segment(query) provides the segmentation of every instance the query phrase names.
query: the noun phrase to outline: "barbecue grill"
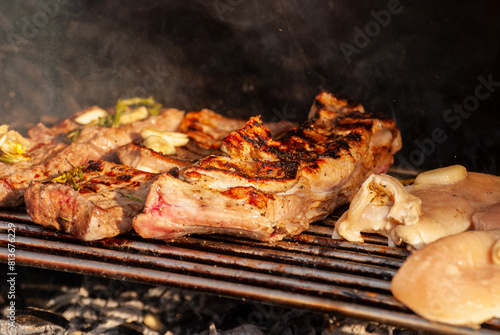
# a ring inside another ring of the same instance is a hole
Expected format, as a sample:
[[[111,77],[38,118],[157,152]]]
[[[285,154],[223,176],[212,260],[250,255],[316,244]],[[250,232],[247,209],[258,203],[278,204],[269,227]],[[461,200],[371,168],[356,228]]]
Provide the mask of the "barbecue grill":
[[[300,121],[305,119],[313,98],[322,89],[360,101],[368,111],[389,113],[395,120],[403,135],[403,150],[395,156],[395,166],[403,169],[422,170],[460,163],[470,171],[499,174],[500,83],[498,4],[487,0],[461,3],[454,1],[387,1],[355,2],[342,0],[309,2],[284,0],[262,1],[169,1],[147,0],[141,2],[30,0],[20,2],[0,2],[0,122],[24,133],[38,122],[50,125],[92,105],[111,106],[120,98],[153,96],[166,107],[175,107],[189,111],[210,108],[222,114],[243,119],[260,114],[268,121]],[[272,245],[239,238],[215,235],[185,237],[170,243],[141,239],[133,233],[97,242],[81,242],[67,235],[34,225],[23,209],[0,209],[0,260],[7,263],[9,226],[15,225],[16,264],[151,284],[184,288],[223,296],[291,307],[336,313],[413,329],[452,334],[500,334],[500,320],[494,320],[482,325],[480,330],[432,323],[417,316],[392,297],[389,287],[391,279],[409,254],[404,248],[390,248],[383,237],[365,235],[365,245],[333,240],[331,234],[337,215],[313,224],[305,233]],[[455,106],[463,107],[459,114]]]
[[[271,244],[234,237],[211,235],[185,237],[172,242],[145,240],[134,234],[129,234],[99,241],[83,242],[61,232],[50,230],[34,225],[24,210],[0,210],[0,261],[8,261],[8,238],[9,224],[15,224],[15,256],[16,264],[98,276],[122,280],[190,289],[223,296],[256,301],[283,306],[338,313],[349,316],[391,324],[396,326],[448,334],[500,334],[500,320],[495,319],[482,325],[481,330],[430,322],[415,315],[392,296],[389,282],[410,252],[400,247],[388,247],[386,239],[379,236],[366,235],[364,244],[331,239],[336,215],[314,224],[305,232],[293,238]]]

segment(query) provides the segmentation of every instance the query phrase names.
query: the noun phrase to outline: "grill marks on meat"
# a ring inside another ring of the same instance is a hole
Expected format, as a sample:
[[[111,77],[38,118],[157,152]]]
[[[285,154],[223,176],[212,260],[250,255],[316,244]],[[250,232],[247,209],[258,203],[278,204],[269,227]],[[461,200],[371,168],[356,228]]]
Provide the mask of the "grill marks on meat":
[[[154,173],[161,173],[170,171],[176,168],[185,168],[192,165],[200,156],[195,154],[179,155],[182,156],[186,156],[189,158],[182,158],[178,156],[166,156],[149,149],[135,142],[122,146],[117,150],[117,154],[121,163],[139,170]],[[177,151],[181,151],[178,148]]]
[[[73,167],[83,165],[90,160],[108,160],[113,161],[117,160],[116,149],[140,137],[141,130],[146,127],[157,127],[169,131],[176,131],[185,113],[176,109],[165,109],[160,114],[132,124],[124,125],[118,128],[111,128],[95,126],[87,126],[82,128],[74,143],[69,144],[61,142],[68,129],[73,130],[76,123],[72,120],[82,112],[75,114],[59,125],[49,129],[37,125],[30,134],[40,141],[28,154],[33,158],[26,162],[11,164],[0,163],[0,207],[13,207],[23,203],[23,194],[31,181],[40,181],[55,177],[60,173]],[[8,173],[1,173],[5,171],[11,171]]]
[[[191,138],[204,147],[211,149],[217,149],[220,147],[222,139],[230,132],[236,129],[243,127],[246,122],[244,120],[238,119],[227,118],[208,109],[204,109],[200,111],[187,113],[185,117],[182,121],[179,128],[181,132],[186,133]]]
[[[276,232],[272,223],[266,216],[267,207],[271,204],[273,197],[253,188],[237,187],[223,192],[219,192],[201,185],[191,185],[168,174],[162,174],[153,185],[146,201],[146,207],[143,214],[138,215],[134,220],[134,228],[143,238],[174,239],[191,233],[220,233],[233,234],[261,240],[266,240]]]
[[[159,154],[137,143],[132,143],[121,148],[117,151],[120,161],[124,164],[144,171],[158,173],[167,172],[176,167],[182,170],[192,165],[199,160],[209,156],[221,156],[225,154],[220,150],[224,139],[230,132],[245,126],[246,121],[238,119],[228,118],[207,109],[195,112],[190,112],[186,114],[179,126],[179,130],[187,134],[191,138],[187,145],[176,148],[176,154],[167,156]],[[278,135],[288,130],[292,129],[295,123],[289,122],[272,122],[265,125],[275,130]]]
[[[295,235],[308,228],[309,223],[326,217],[338,206],[348,202],[369,174],[384,171],[393,163],[393,155],[401,146],[400,134],[393,121],[363,112],[362,108],[356,107],[323,91],[317,98],[311,112],[311,119],[275,140],[270,130],[264,126],[259,117],[251,118],[242,129],[232,132],[222,140],[228,156],[211,156],[199,161],[181,174],[181,180],[165,174],[155,182],[147,199],[144,213],[134,218],[134,228],[142,237],[169,239],[192,233],[207,233],[220,232],[241,235],[267,241],[279,240],[288,235]]]
[[[187,113],[185,117],[182,121],[179,127],[180,131],[184,132],[192,139],[201,146],[208,149],[219,149],[222,143],[222,140],[231,132],[244,127],[247,122],[245,120],[225,117],[208,109],[204,109],[200,111]],[[276,137],[295,127],[297,124],[293,122],[285,121],[277,122],[267,123],[266,126],[272,130]]]
[[[90,161],[82,170],[83,180],[79,181],[80,190],[76,190],[66,184],[60,184],[48,182],[32,182],[24,194],[28,213],[34,222],[48,228],[53,228],[64,231],[75,236],[80,239],[89,241],[113,236],[130,231],[132,227],[132,218],[142,211],[151,184],[157,179],[157,175],[141,171],[106,161]]]
[[[130,230],[133,216],[133,226],[141,236],[149,238],[171,239],[194,233],[229,233],[266,241],[280,240],[286,236],[295,235],[308,228],[309,223],[326,217],[338,206],[347,203],[368,175],[385,171],[392,163],[394,154],[401,146],[400,134],[393,121],[364,112],[362,106],[353,104],[324,92],[315,99],[309,120],[291,130],[291,123],[271,123],[266,126],[259,117],[252,118],[247,122],[223,117],[207,110],[185,114],[177,110],[164,110],[160,115],[117,128],[85,126],[75,142],[58,149],[32,166],[0,180],[0,188],[8,189],[9,196],[17,192],[16,196],[8,202],[0,198],[0,206],[19,202],[23,192],[28,211],[34,222],[44,226],[63,230],[85,240],[93,240],[116,235]],[[178,149],[175,156],[159,155],[135,142],[144,127],[154,127],[169,131],[187,132],[191,139],[187,146]],[[75,166],[85,166],[78,191],[65,184],[51,183],[52,178]],[[149,170],[153,173],[100,160],[114,160],[118,156],[125,164]],[[279,136],[273,136],[273,129],[279,133],[288,130]]]
[[[23,194],[31,181],[40,181],[55,177],[64,171],[69,170],[73,167],[83,165],[90,160],[104,158],[109,159],[113,157],[113,151],[132,140],[130,134],[119,128],[106,128],[93,126],[84,128],[81,133],[81,138],[75,143],[65,145],[58,151],[56,151],[38,163],[31,166],[24,170],[15,173],[5,178],[0,179],[0,207],[7,207],[20,205],[23,201]]]

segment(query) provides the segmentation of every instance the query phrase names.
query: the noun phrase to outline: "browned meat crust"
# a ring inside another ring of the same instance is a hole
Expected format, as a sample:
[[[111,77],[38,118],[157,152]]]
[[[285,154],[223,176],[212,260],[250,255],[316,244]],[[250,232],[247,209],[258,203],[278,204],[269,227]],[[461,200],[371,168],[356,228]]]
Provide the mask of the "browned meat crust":
[[[189,135],[190,139],[187,145],[177,148],[175,155],[166,156],[155,152],[137,143],[131,143],[120,148],[117,152],[121,163],[145,171],[158,173],[167,172],[174,168],[184,169],[193,164],[197,161],[208,156],[220,156],[225,154],[220,150],[224,139],[231,131],[238,130],[247,123],[243,120],[225,117],[212,111],[207,109],[199,111],[187,113],[179,126],[179,130]],[[273,130],[275,136],[279,135],[291,129],[297,124],[284,121],[280,122],[265,123],[266,126]]]
[[[95,240],[113,236],[130,231],[132,227],[132,218],[143,209],[146,196],[152,183],[156,179],[157,175],[136,170],[125,166],[103,161],[90,161],[81,171],[81,176],[74,176],[80,189],[76,190],[67,184],[48,182],[32,182],[24,194],[28,213],[35,223],[50,228],[62,230],[83,240]]]
[[[204,109],[200,111],[187,113],[180,125],[179,129],[186,134],[202,147],[210,149],[219,149],[222,143],[222,140],[231,132],[239,129],[246,125],[246,120],[225,117],[208,109]],[[272,130],[275,136],[278,136],[298,125],[297,124],[289,121],[281,121],[283,122],[266,123],[266,126]]]
[[[83,127],[73,143],[62,142],[66,130],[72,129],[75,115],[54,128],[45,128],[37,126],[37,130],[33,130],[32,136],[36,137],[42,143],[37,144],[28,154],[33,158],[29,161],[11,164],[0,163],[0,207],[13,207],[23,203],[23,194],[31,181],[40,181],[57,176],[61,172],[68,170],[75,166],[83,165],[90,160],[102,160],[117,161],[116,149],[139,138],[142,129],[148,127],[155,127],[170,131],[177,130],[185,112],[175,109],[165,109],[159,115],[151,116],[145,120],[136,122],[116,128],[111,128],[95,126],[89,126]]]
[[[275,140],[270,130],[264,126],[259,117],[254,117],[240,130],[232,132],[222,141],[228,156],[209,156],[186,169],[180,179],[164,174],[154,184],[147,199],[144,213],[134,218],[134,229],[142,236],[148,238],[172,239],[186,234],[219,232],[242,235],[266,241],[280,240],[284,237],[297,234],[308,228],[309,223],[326,217],[338,206],[348,202],[368,175],[385,171],[393,162],[393,154],[401,148],[400,134],[393,121],[383,117],[365,113],[361,106],[351,104],[324,91],[317,97],[310,114],[309,120]]]
[[[117,150],[117,154],[121,163],[128,166],[144,171],[154,173],[160,173],[167,172],[173,169],[181,168],[185,168],[192,165],[197,160],[202,157],[200,155],[188,153],[189,154],[183,155],[169,156],[163,155],[147,148],[135,142],[128,144],[121,147]],[[182,158],[178,156],[186,156],[190,158]],[[178,152],[182,150],[177,149]]]

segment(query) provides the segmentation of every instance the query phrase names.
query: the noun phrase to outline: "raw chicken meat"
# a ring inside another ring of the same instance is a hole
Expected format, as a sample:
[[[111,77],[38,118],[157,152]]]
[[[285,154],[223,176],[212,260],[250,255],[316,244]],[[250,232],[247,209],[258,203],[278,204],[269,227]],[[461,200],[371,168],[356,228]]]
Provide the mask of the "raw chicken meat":
[[[494,317],[500,317],[500,229],[489,231],[468,231],[441,239],[413,253],[405,262],[392,280],[391,289],[395,297],[416,313],[429,320],[452,324],[473,326],[478,325]]]
[[[336,223],[334,238],[342,237],[350,241],[363,242],[361,232],[372,233],[377,233],[388,237],[389,245],[406,243],[411,248],[417,249],[438,239],[450,235],[462,232],[470,228],[475,213],[487,207],[500,202],[500,177],[491,175],[471,172],[467,173],[466,169],[461,166],[453,166],[426,172],[419,175],[413,185],[405,187],[396,179],[387,175],[372,175],[364,183],[354,198],[349,209]],[[481,217],[476,216],[478,223]]]

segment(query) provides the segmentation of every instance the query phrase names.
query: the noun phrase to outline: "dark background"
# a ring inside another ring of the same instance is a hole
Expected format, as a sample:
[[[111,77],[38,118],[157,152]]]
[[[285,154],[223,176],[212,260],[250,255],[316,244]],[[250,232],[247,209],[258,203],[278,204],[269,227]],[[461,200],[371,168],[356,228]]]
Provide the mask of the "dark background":
[[[421,170],[452,164],[463,164],[470,170],[500,174],[499,150],[500,54],[500,4],[496,1],[399,1],[400,12],[391,16],[389,22],[367,38],[348,61],[340,46],[360,42],[358,32],[378,25],[370,11],[388,10],[389,1],[358,2],[343,0],[321,1],[252,1],[230,0],[202,1],[70,1],[0,1],[0,121],[22,131],[40,121],[49,124],[91,105],[112,106],[119,98],[154,95],[164,105],[189,110],[208,108],[227,115],[245,118],[258,113],[273,121],[284,119],[299,121],[305,118],[315,95],[323,88],[361,102],[368,111],[383,112],[395,118],[403,134],[404,148],[396,157],[396,166]],[[476,97],[476,87],[481,84],[479,77],[499,83],[481,92],[490,96],[480,99]],[[467,102],[471,111],[461,115],[446,111]]]

